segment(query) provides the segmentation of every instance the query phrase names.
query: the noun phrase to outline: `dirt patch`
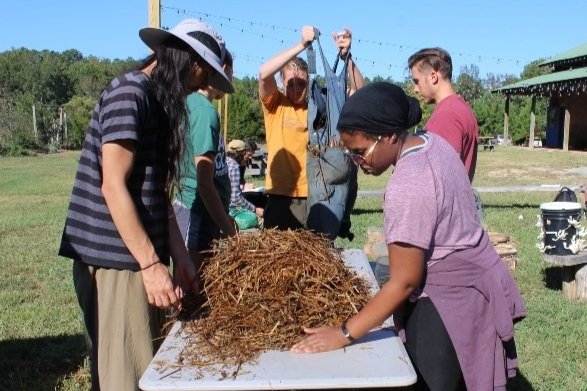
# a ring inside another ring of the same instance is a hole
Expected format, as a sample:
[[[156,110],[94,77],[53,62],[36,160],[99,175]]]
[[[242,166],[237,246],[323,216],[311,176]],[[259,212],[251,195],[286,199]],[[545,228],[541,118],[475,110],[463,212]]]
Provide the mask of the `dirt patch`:
[[[494,170],[489,171],[486,175],[491,178],[524,177],[536,177],[542,174],[555,175],[562,175],[566,174],[568,170],[562,170],[554,171],[549,167],[533,167],[529,168],[509,168]]]
[[[582,166],[582,167],[573,168],[564,170],[565,173],[587,177],[587,168],[586,166]]]

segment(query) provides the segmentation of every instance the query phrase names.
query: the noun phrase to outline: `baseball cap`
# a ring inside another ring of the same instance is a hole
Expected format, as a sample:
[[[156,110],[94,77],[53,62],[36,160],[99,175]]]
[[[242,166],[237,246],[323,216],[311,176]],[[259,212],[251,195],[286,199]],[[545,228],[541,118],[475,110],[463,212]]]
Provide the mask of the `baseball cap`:
[[[244,142],[241,140],[235,139],[237,140],[232,140],[228,145],[228,150],[231,152],[240,152],[245,150],[246,148],[245,142]]]
[[[223,68],[224,57],[226,52],[225,44],[222,38],[214,29],[204,22],[196,19],[186,19],[182,21],[171,30],[166,30],[158,28],[150,27],[143,28],[139,31],[139,35],[143,42],[154,51],[168,39],[173,36],[183,41],[188,45],[210,65],[217,71],[210,75],[209,85],[223,92],[231,93],[235,91]],[[220,48],[220,53],[214,53],[218,52],[217,48],[211,48],[197,38],[197,32],[205,33],[213,38]]]

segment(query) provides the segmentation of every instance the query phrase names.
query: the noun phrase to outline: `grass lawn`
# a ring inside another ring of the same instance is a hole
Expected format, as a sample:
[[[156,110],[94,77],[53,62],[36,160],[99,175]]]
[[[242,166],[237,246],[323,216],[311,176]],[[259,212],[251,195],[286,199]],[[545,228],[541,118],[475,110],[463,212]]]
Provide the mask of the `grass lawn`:
[[[79,152],[67,152],[59,154],[19,158],[0,158],[0,277],[0,390],[89,390],[88,372],[84,364],[84,342],[81,318],[72,283],[71,262],[56,255]],[[535,193],[482,193],[482,198],[486,214],[485,223],[490,230],[509,234],[518,249],[519,261],[514,273],[528,308],[529,317],[516,326],[520,374],[507,390],[513,391],[548,390],[587,390],[587,303],[571,302],[565,299],[560,290],[561,270],[545,263],[535,246],[538,231],[535,225],[540,203],[552,200],[554,192]],[[480,152],[474,186],[486,186],[556,184],[568,185],[586,183],[587,178],[567,170],[587,165],[587,153],[540,150],[530,151],[517,148],[498,148],[493,152]],[[382,226],[381,200],[377,197],[358,199],[352,216],[355,241],[340,240],[339,244],[345,247],[363,247],[368,226]],[[389,174],[377,178],[360,175],[360,190],[382,189]]]

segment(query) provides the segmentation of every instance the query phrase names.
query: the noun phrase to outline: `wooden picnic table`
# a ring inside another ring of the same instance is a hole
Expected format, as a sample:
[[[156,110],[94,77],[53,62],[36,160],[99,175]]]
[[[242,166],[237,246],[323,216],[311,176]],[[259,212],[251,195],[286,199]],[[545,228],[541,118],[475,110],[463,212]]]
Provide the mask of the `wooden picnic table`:
[[[485,136],[483,137],[479,137],[479,145],[482,145],[484,151],[488,151],[486,150],[493,151],[494,149],[496,144],[495,139],[494,137],[489,137]]]

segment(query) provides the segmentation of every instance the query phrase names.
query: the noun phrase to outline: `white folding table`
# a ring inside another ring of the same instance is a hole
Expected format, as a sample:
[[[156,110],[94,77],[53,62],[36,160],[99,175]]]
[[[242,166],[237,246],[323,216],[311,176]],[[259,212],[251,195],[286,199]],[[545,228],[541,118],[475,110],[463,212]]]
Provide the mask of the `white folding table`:
[[[233,378],[229,370],[220,366],[212,367],[191,367],[179,363],[179,358],[186,341],[180,322],[176,322],[140,380],[139,385],[142,390],[149,391],[169,390],[174,391],[235,390],[289,390],[398,387],[411,385],[416,382],[416,374],[403,345],[401,341],[391,326],[391,318],[382,327],[373,330],[363,337],[345,348],[323,353],[307,354],[295,354],[288,351],[268,351],[260,355],[255,362],[243,364]],[[374,291],[379,289],[367,258],[362,250],[353,249],[342,251],[346,265],[365,277]]]

